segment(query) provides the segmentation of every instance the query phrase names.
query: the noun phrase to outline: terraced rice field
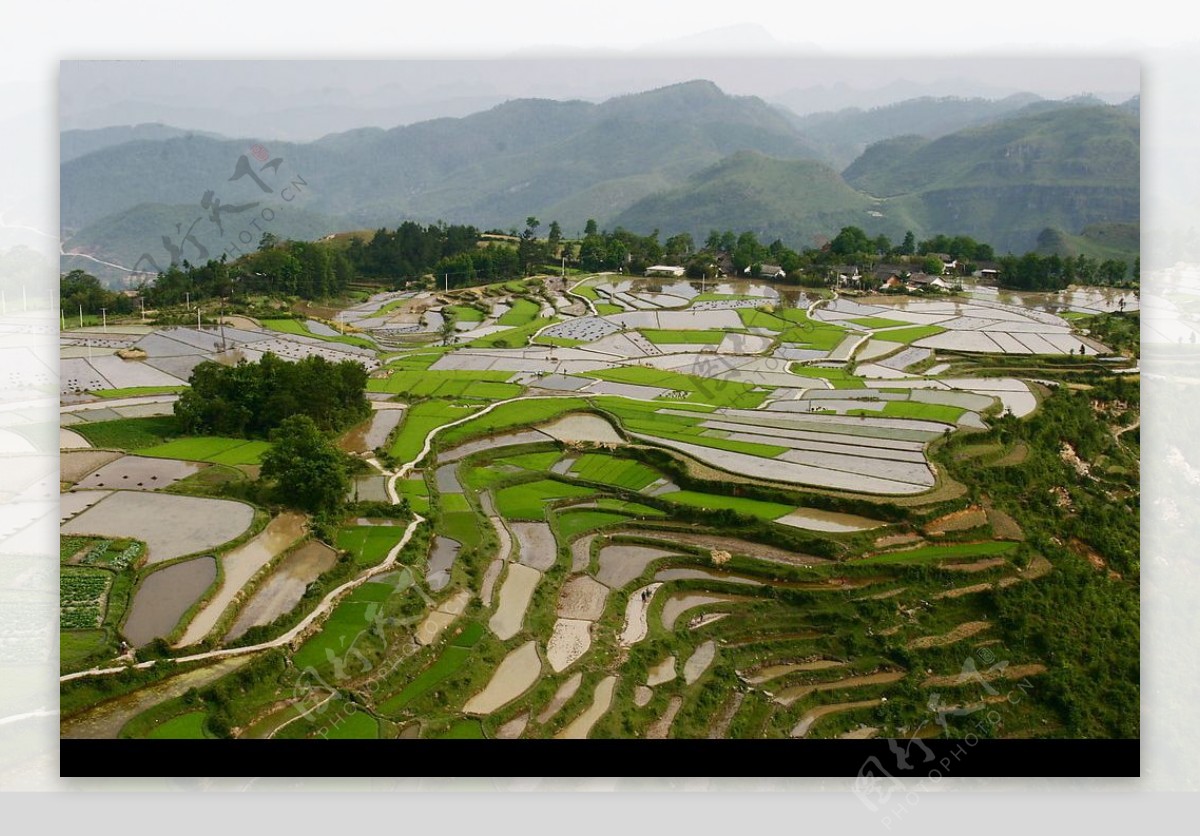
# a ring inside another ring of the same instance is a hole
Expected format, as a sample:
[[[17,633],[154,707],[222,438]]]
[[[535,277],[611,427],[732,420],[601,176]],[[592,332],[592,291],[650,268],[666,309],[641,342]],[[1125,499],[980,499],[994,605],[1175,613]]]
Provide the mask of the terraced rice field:
[[[400,397],[342,440],[343,449],[368,456],[383,446],[370,475],[377,502],[392,471],[397,492],[424,521],[399,559],[404,573],[371,574],[403,536],[410,521],[401,507],[390,520],[367,506],[316,532],[333,540],[281,554],[306,533],[301,520],[283,520],[231,550],[221,548],[249,529],[254,510],[247,504],[144,490],[180,483],[186,463],[255,464],[262,450],[242,440],[179,437],[162,418],[131,419],[107,407],[71,419],[69,444],[122,442],[136,457],[79,447],[64,457],[63,534],[63,618],[83,642],[107,643],[106,608],[116,580],[139,585],[118,631],[137,648],[168,635],[180,648],[206,640],[217,648],[314,600],[311,585],[356,581],[280,652],[289,662],[247,690],[228,689],[230,714],[242,737],[403,737],[500,739],[897,737],[930,726],[933,689],[967,705],[987,690],[955,678],[967,655],[1012,662],[1010,675],[1036,677],[1057,663],[1035,659],[1007,597],[1072,571],[1041,527],[1030,528],[1023,507],[989,496],[1034,455],[1007,462],[998,455],[1025,443],[1018,432],[999,442],[988,428],[1006,410],[1016,422],[1038,419],[1049,386],[1031,384],[1022,367],[992,369],[962,353],[1051,354],[1066,334],[1054,315],[942,299],[820,301],[798,289],[732,282],[705,296],[685,282],[650,288],[634,277],[600,277],[579,287],[599,313],[572,318],[580,300],[543,309],[537,284],[382,297],[356,312],[356,323],[387,325],[418,346],[394,352],[368,385],[377,404]],[[1005,712],[1003,734],[1063,734],[1067,723],[1050,702]],[[174,704],[146,728],[152,737],[200,737],[211,733],[209,714]],[[123,570],[79,558],[94,540],[144,539],[148,553]],[[353,710],[333,725],[304,717],[305,708],[344,704],[339,695],[353,695]],[[434,324],[444,315],[456,320],[462,343],[435,347]],[[977,486],[956,481],[965,469],[994,468]],[[954,446],[960,435],[981,434],[977,448]],[[545,326],[550,346],[529,343]],[[127,475],[141,491],[117,491]],[[254,652],[252,667],[276,656]],[[194,554],[160,570],[154,564]]]

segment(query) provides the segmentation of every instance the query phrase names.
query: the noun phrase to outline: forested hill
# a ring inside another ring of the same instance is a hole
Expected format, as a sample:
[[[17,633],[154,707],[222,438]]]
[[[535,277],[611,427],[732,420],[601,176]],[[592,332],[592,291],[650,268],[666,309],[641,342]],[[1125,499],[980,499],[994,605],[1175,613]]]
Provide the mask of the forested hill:
[[[1013,117],[983,127],[966,129],[935,140],[903,137],[874,144],[844,172],[845,180],[852,186],[903,208],[919,229],[951,230],[991,241],[998,251],[1028,249],[1047,226],[1075,235],[1089,225],[1117,222],[1136,223],[1139,216],[1140,190],[1139,167],[1140,136],[1137,115],[1122,107],[1099,106],[1062,108]]]
[[[405,217],[466,218],[479,225],[508,227],[532,213],[559,218],[568,231],[593,215],[581,212],[577,218],[555,212],[556,206],[599,184],[623,182],[625,205],[745,147],[783,158],[816,157],[816,153],[781,114],[757,98],[728,96],[710,82],[692,82],[594,104],[576,101],[516,100],[462,119],[438,119],[386,131],[364,130],[331,136],[310,144],[271,143],[262,139],[272,157],[281,157],[313,184],[314,210],[364,221]],[[206,189],[222,190],[247,142],[192,136],[155,141],[138,141],[107,148],[62,164],[62,225],[70,232],[141,203],[180,205],[197,202]]]
[[[1031,249],[1047,226],[1073,237],[1089,224],[1137,221],[1139,144],[1136,103],[1117,107],[1035,101],[1009,113],[1022,99],[991,103],[933,99],[831,120],[798,120],[754,97],[728,95],[709,81],[694,81],[594,103],[532,99],[514,100],[468,117],[437,119],[388,130],[360,129],[301,144],[227,139],[192,133],[106,144],[121,136],[72,136],[71,147],[103,146],[61,164],[61,220],[66,248],[127,266],[148,251],[161,261],[164,235],[177,246],[186,229],[212,253],[223,243],[213,224],[190,221],[213,213],[214,200],[229,210],[252,204],[281,208],[279,187],[299,177],[304,197],[278,213],[271,231],[283,237],[441,220],[509,231],[531,216],[558,221],[567,237],[577,235],[590,217],[609,229],[620,224],[640,234],[749,228],[798,248],[851,223],[873,234],[966,234],[1016,252]],[[840,175],[837,159],[826,155],[831,142],[865,143],[883,135]],[[936,136],[964,121],[986,123]],[[244,158],[261,184],[237,167]]]

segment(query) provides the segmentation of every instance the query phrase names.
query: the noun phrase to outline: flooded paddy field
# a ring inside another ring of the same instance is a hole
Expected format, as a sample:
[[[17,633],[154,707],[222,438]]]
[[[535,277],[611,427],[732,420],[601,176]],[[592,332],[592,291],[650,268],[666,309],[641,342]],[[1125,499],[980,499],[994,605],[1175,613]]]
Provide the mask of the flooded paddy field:
[[[216,560],[211,556],[203,556],[169,566],[148,575],[139,587],[132,601],[122,632],[134,647],[144,646],[154,639],[169,634],[184,614],[216,580]]]

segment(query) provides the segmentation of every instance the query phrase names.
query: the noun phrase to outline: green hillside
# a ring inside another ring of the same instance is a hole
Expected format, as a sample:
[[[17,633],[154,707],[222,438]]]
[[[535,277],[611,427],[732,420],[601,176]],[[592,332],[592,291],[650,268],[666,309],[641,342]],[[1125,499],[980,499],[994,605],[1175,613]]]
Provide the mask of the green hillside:
[[[1015,94],[999,100],[952,97],[921,97],[871,109],[849,108],[834,112],[817,113],[795,118],[792,123],[839,168],[846,166],[861,155],[870,145],[889,138],[910,134],[932,139],[1006,116],[1038,100],[1034,94]]]
[[[811,161],[784,161],[749,152],[740,152],[693,176],[683,187],[644,199],[616,217],[615,223],[635,231],[649,231],[657,227],[688,232],[702,240],[710,229],[738,229],[754,231],[764,242],[776,239],[808,245],[844,226],[853,224],[874,229],[884,226],[903,235],[903,222],[870,215],[880,203],[850,188],[835,171],[823,164]]]
[[[967,235],[992,243],[998,252],[1032,250],[1040,232],[1048,226],[1075,233],[1092,224],[1117,222],[1134,223],[1139,217],[1139,131],[1137,117],[1122,107],[1074,107],[1016,117],[929,141],[907,136],[875,144],[844,172],[847,183],[869,194],[889,198],[894,210],[910,216],[919,229]]]

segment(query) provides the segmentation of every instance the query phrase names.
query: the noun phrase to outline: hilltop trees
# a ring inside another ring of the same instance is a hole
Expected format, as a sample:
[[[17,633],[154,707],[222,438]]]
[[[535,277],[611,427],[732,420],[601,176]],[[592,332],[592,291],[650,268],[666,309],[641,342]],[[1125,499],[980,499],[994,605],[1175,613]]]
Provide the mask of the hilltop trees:
[[[62,307],[66,313],[73,312],[81,309],[84,313],[99,314],[102,308],[111,313],[127,313],[133,310],[133,301],[127,297],[105,289],[96,277],[76,268],[60,278],[60,296]]]

